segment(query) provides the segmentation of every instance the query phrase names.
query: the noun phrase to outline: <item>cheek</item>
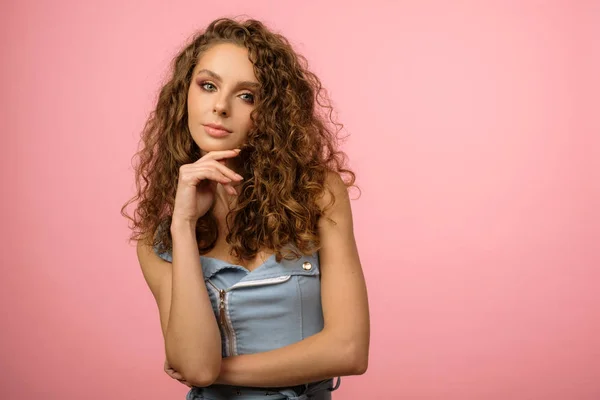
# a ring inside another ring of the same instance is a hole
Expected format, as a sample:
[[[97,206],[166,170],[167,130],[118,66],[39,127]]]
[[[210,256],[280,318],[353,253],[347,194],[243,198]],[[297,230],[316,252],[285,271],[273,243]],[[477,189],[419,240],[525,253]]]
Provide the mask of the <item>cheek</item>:
[[[194,111],[196,107],[196,98],[193,93],[189,93],[188,95],[187,102],[187,109],[190,114],[194,113]]]
[[[245,113],[245,123],[246,127],[251,128],[253,125],[252,118],[251,120],[251,115],[252,109],[251,109]]]
[[[203,93],[196,88],[191,88],[188,93],[188,97],[187,101],[188,111],[197,113],[201,110],[202,104],[208,103],[203,98]]]
[[[253,121],[251,119],[250,114],[248,114],[246,119],[247,123],[247,126],[251,127],[253,125]]]

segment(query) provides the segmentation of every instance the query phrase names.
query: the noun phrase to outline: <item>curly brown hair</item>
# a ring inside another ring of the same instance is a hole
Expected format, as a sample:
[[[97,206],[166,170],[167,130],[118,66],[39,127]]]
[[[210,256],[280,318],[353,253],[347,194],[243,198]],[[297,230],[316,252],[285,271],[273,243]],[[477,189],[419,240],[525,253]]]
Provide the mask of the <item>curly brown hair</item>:
[[[180,166],[197,161],[200,157],[200,149],[191,137],[187,119],[187,95],[193,71],[200,57],[210,46],[220,43],[233,43],[246,48],[260,86],[256,105],[251,115],[253,126],[239,156],[242,167],[240,173],[244,178],[236,205],[225,218],[229,229],[226,239],[237,259],[252,260],[262,248],[275,251],[277,262],[291,253],[285,247],[290,244],[305,255],[319,250],[318,222],[324,211],[317,203],[326,190],[331,197],[328,207],[335,203],[335,197],[325,183],[328,173],[338,173],[347,188],[354,186],[355,174],[346,167],[347,155],[338,149],[341,124],[334,121],[331,101],[317,76],[308,70],[306,59],[295,52],[286,38],[270,31],[262,22],[252,19],[241,22],[225,17],[214,21],[203,31],[198,31],[172,61],[172,76],[160,91],[155,109],[150,114],[141,135],[141,148],[134,156],[140,158],[135,170],[137,194],[122,207],[121,214],[133,222],[131,240],[150,239],[159,252],[172,251],[172,240],[169,226],[171,221]],[[199,254],[205,254],[214,248],[218,235],[218,225],[213,213],[209,211],[196,222]],[[139,200],[133,218],[126,213],[127,205]],[[293,257],[301,256],[292,248]]]

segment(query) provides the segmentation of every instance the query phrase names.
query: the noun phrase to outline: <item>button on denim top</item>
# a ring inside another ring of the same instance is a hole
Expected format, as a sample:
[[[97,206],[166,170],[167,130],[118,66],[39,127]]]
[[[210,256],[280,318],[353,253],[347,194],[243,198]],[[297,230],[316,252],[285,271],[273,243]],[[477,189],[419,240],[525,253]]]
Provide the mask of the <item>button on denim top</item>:
[[[222,346],[222,356],[226,357],[263,352],[280,348],[302,340],[321,331],[324,325],[321,301],[320,273],[318,252],[308,256],[304,255],[297,259],[276,261],[275,255],[270,256],[263,264],[251,271],[239,265],[233,265],[219,259],[201,256],[200,259],[206,286],[216,319],[221,330]],[[205,388],[192,388],[187,396],[187,400],[208,399],[263,399],[304,399],[309,397],[316,400],[331,399],[331,390],[335,390],[339,384],[339,377],[335,389],[331,389],[332,380],[311,383],[300,387],[264,389],[222,385],[215,385]],[[166,261],[172,262],[171,252],[160,253],[155,249],[158,255]]]

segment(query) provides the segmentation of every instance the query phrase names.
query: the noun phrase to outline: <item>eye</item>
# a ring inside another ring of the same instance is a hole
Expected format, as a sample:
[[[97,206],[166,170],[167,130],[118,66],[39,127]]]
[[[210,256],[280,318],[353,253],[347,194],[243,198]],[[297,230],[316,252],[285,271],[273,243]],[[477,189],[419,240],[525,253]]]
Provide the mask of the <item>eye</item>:
[[[247,103],[253,104],[254,102],[254,95],[251,93],[244,93],[240,95],[244,101],[249,102]]]
[[[204,90],[209,91],[214,91],[216,88],[212,83],[208,82],[203,82],[199,84]]]

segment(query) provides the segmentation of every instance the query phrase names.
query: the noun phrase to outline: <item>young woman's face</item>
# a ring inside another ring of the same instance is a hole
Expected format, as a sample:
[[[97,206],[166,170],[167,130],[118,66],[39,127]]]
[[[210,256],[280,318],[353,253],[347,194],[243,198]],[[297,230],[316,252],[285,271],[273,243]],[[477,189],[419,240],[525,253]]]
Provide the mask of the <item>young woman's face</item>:
[[[234,44],[224,43],[212,46],[200,56],[199,62],[194,69],[187,99],[188,126],[193,139],[201,150],[202,156],[210,151],[234,149],[244,143],[252,126],[250,115],[254,107],[259,84],[255,76],[252,64],[248,58],[247,49]]]

